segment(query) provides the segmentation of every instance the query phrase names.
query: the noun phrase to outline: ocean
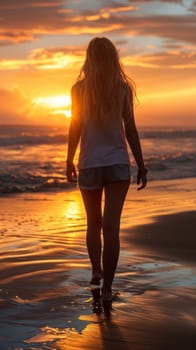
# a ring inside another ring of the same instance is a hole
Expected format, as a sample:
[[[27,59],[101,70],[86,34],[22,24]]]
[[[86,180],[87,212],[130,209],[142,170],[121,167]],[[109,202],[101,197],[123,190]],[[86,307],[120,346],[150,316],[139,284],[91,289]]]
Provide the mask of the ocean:
[[[0,125],[0,194],[43,191],[53,189],[60,190],[70,188],[70,184],[66,182],[65,170],[66,164],[67,137],[67,129],[62,127],[30,126],[12,126]],[[196,129],[192,129],[146,128],[139,128],[139,132],[146,166],[148,169],[148,177],[149,181],[158,180],[165,180],[183,178],[191,178],[196,176]],[[132,154],[130,152],[132,175],[133,182],[135,181],[136,167]],[[77,164],[78,150],[76,156],[76,162]]]

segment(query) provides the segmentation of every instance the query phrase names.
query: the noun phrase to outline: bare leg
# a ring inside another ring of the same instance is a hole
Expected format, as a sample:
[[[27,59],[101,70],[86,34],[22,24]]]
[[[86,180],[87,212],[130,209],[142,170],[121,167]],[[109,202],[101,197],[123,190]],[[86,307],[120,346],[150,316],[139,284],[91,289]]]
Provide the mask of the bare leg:
[[[81,192],[86,212],[87,218],[87,234],[86,238],[88,251],[92,266],[93,274],[96,272],[102,272],[101,265],[101,238],[102,218],[101,207],[102,189],[91,190],[81,189]]]
[[[120,181],[118,182],[113,182],[109,184],[105,187],[105,205],[103,217],[103,233],[104,239],[103,262],[104,281],[103,290],[103,295],[105,296],[105,300],[111,296],[111,288],[118,260],[119,254],[120,244],[119,239],[120,219],[124,201],[129,187],[130,181]]]

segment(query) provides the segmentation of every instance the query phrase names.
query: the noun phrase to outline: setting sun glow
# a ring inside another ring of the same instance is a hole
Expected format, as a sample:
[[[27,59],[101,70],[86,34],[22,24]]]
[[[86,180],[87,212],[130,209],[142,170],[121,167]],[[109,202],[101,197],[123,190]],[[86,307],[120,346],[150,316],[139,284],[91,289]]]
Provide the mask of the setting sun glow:
[[[112,1],[91,1],[87,0],[63,1],[56,0],[38,1],[13,1],[0,1],[1,14],[0,61],[1,80],[0,85],[0,124],[65,125],[69,125],[71,116],[70,99],[70,90],[79,77],[86,58],[86,50],[91,39],[96,36],[106,36],[115,44],[125,72],[136,85],[136,122],[139,127],[196,127],[195,116],[196,105],[195,90],[195,0],[168,0]],[[130,30],[130,22],[135,24]]]
[[[66,116],[64,117],[70,118],[71,116],[71,99],[70,95],[66,94],[66,95],[49,96],[43,97],[39,97],[34,99],[34,102],[38,107],[45,108],[51,111],[52,114],[63,114]]]

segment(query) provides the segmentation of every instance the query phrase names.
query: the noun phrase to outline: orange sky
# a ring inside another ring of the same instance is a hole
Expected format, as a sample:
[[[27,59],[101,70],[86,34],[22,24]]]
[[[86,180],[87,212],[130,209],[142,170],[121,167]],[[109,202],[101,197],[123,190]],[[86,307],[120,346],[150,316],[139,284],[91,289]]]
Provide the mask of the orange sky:
[[[139,125],[196,127],[195,113],[196,109],[196,62],[195,58],[196,6],[193,0],[171,1],[119,1],[111,1],[69,0],[65,1],[53,0],[34,0],[30,1],[22,0],[0,2],[1,23],[0,36],[0,96],[1,100],[0,109],[0,124],[18,123],[63,125],[70,113],[69,98],[70,89],[78,74],[84,59],[86,46],[93,36],[108,36],[116,45],[126,72],[136,83],[139,103],[136,107],[136,120]]]

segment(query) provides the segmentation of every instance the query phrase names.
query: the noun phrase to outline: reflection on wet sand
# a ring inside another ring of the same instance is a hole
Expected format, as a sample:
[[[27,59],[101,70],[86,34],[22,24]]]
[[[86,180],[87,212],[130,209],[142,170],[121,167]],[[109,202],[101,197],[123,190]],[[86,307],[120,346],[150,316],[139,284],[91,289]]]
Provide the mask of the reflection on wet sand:
[[[68,349],[72,350],[81,349],[101,349],[106,350],[111,348],[115,350],[122,349],[126,350],[133,349],[176,349],[193,349],[196,343],[195,326],[195,311],[192,307],[196,300],[193,291],[186,291],[186,296],[181,295],[182,306],[179,313],[179,302],[178,295],[168,290],[167,292],[155,291],[148,291],[142,297],[137,295],[127,297],[123,307],[121,300],[116,301],[114,310],[109,319],[104,314],[97,316],[95,315],[85,314],[79,317],[80,322],[84,327],[82,331],[77,330],[77,327],[67,332],[65,338],[58,340],[55,344],[57,348],[63,350]],[[188,312],[192,318],[185,319]]]
[[[121,253],[114,285],[115,298],[113,304],[113,310],[110,317],[103,313],[97,315],[92,312],[92,299],[89,288],[90,268],[85,242],[85,217],[83,205],[78,190],[71,189],[65,193],[36,193],[3,198],[0,210],[0,222],[2,223],[0,249],[0,274],[1,278],[0,295],[0,350],[26,349],[57,350],[91,349],[158,350],[182,349],[191,350],[196,348],[196,336],[195,257],[193,250],[195,240],[194,223],[195,192],[192,188],[195,181],[181,181],[171,182],[171,187],[164,187],[165,181],[160,184],[155,183],[149,191],[139,195],[130,189],[123,214],[121,229]],[[182,202],[182,187],[184,188],[183,196],[186,200]]]

